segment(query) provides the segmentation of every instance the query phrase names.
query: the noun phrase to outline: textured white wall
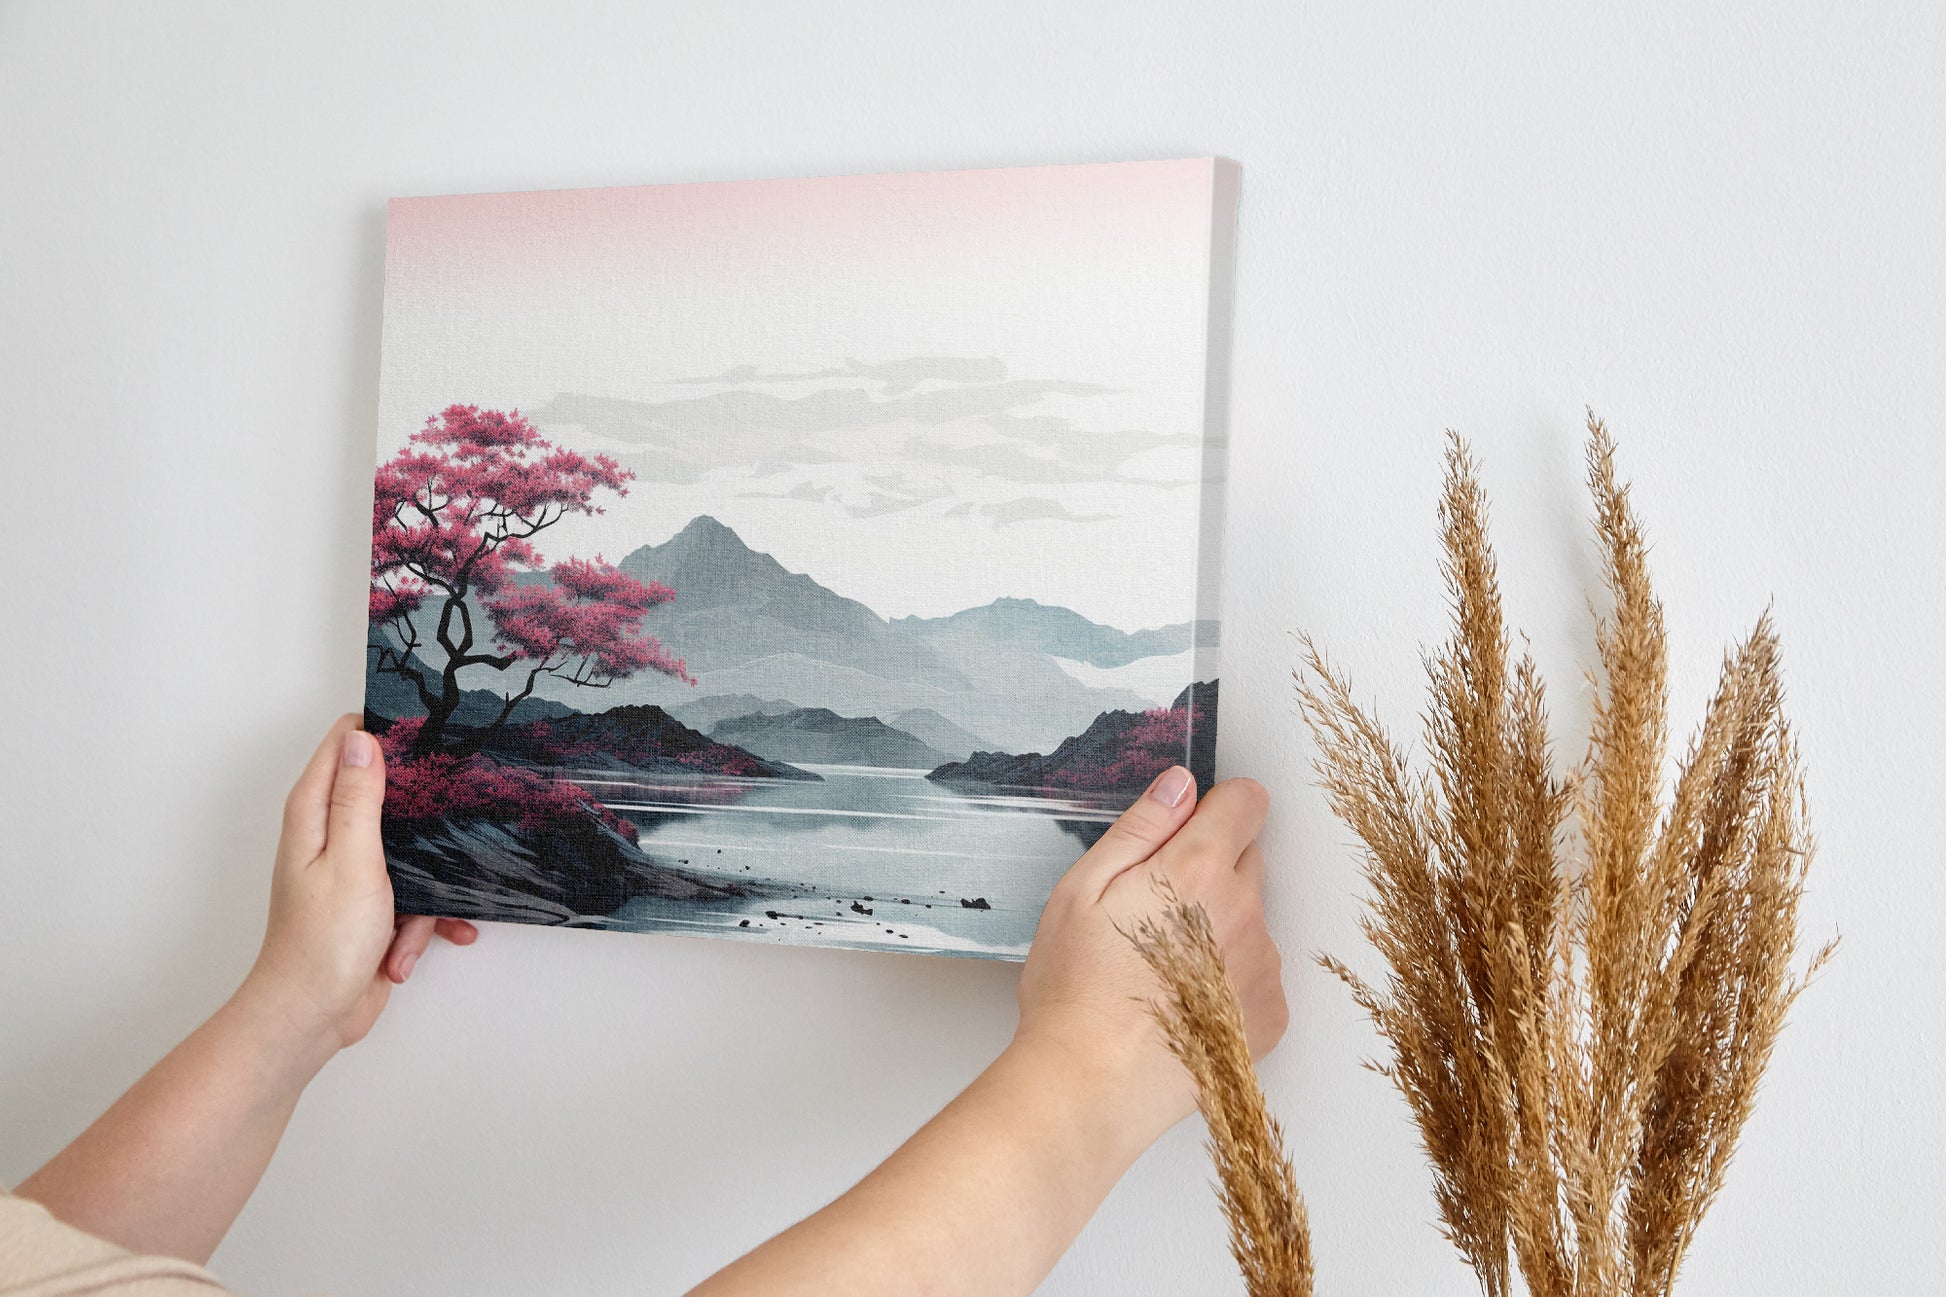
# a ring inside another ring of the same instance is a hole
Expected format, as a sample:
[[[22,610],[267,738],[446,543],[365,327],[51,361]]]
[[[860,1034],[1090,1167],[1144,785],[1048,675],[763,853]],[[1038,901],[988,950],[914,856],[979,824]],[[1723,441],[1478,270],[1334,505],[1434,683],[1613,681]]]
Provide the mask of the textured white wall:
[[[1441,633],[1432,514],[1442,428],[1463,428],[1484,454],[1510,601],[1551,678],[1564,727],[1584,723],[1590,582],[1577,428],[1584,402],[1611,417],[1656,541],[1684,721],[1698,711],[1723,646],[1775,601],[1825,846],[1805,916],[1813,936],[1844,930],[1844,956],[1796,1013],[1725,1194],[1692,1254],[1690,1292],[1915,1291],[1934,1276],[1946,1122],[1937,1103],[1941,1043],[1942,453],[1942,12],[1929,4],[1778,3],[1613,5],[1167,4],[1084,5],[172,4],[13,3],[0,8],[0,428],[6,519],[0,792],[0,1181],[23,1177],[221,999],[254,952],[280,795],[322,726],[355,702],[386,195],[1215,154],[1244,162],[1222,763],[1271,785],[1272,920],[1289,953],[1295,1028],[1265,1078],[1295,1146],[1328,1293],[1470,1292],[1471,1282],[1433,1231],[1427,1180],[1401,1105],[1359,1063],[1376,1045],[1341,991],[1302,957],[1320,949],[1358,957],[1356,860],[1310,784],[1288,685],[1294,627],[1313,630],[1402,725],[1417,711],[1419,647]],[[435,952],[369,1041],[327,1069],[216,1266],[246,1292],[671,1293],[841,1190],[971,1077],[1010,1031],[1014,971],[994,965],[496,927],[469,953]],[[1183,1128],[1138,1165],[1045,1288],[1059,1294],[1234,1291],[1193,1128]]]

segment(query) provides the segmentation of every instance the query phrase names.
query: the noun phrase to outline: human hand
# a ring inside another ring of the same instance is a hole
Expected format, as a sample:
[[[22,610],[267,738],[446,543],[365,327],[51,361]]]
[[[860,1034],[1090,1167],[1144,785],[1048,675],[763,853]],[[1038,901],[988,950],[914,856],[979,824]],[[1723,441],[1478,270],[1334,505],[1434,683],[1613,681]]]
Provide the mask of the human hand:
[[[362,1038],[436,930],[459,945],[478,937],[473,925],[453,920],[396,916],[379,833],[384,787],[384,760],[378,744],[346,715],[328,733],[286,801],[266,935],[256,963],[234,996],[148,1073],[77,1139],[20,1186],[21,1195],[41,1202],[61,1220],[132,1250],[206,1262],[258,1183],[306,1084],[335,1051]]]
[[[392,985],[404,983],[435,933],[456,945],[472,944],[479,930],[463,920],[397,915],[379,833],[385,781],[383,753],[376,739],[358,728],[359,717],[347,714],[327,734],[287,798],[274,870],[270,914],[261,951],[237,998],[266,1011],[324,1056],[363,1038],[385,1005]]]
[[[1223,781],[1197,803],[1188,771],[1175,766],[1162,774],[1055,886],[1045,909],[1019,985],[1020,1018],[1015,1047],[1062,1058],[1064,1073],[1098,1085],[1105,1102],[1121,1105],[1127,1130],[1143,1147],[1194,1109],[1194,1089],[1182,1066],[1169,1052],[1147,1006],[1163,989],[1123,933],[1165,906],[1155,883],[1166,878],[1182,902],[1203,905],[1240,1000],[1253,1056],[1261,1058],[1279,1042],[1289,1021],[1281,980],[1281,957],[1266,928],[1262,904],[1263,859],[1255,840],[1267,810],[1267,794],[1248,778]]]

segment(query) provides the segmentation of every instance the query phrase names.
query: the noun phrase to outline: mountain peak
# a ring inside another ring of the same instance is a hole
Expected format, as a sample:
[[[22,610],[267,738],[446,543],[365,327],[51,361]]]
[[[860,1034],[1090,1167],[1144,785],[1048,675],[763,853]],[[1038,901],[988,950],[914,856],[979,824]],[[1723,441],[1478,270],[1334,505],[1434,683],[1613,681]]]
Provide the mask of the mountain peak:
[[[872,625],[884,625],[881,618],[864,605],[834,593],[808,575],[787,570],[773,555],[749,546],[733,529],[706,513],[695,516],[667,541],[637,548],[619,564],[624,571],[638,579],[658,581],[675,591],[676,601],[665,610],[657,610],[650,625],[660,637],[666,630],[672,643],[680,643],[686,631],[676,624],[690,615],[712,609],[760,607],[778,635],[780,626],[795,628],[784,641],[768,641],[773,651],[801,651],[803,633],[813,631],[846,635],[869,634]],[[712,670],[714,658],[691,659],[690,669]],[[721,646],[728,652],[745,653],[755,641]]]
[[[693,604],[697,596],[714,584],[719,601],[756,572],[783,571],[773,558],[748,546],[734,530],[708,514],[695,516],[665,542],[641,546],[626,557],[619,566],[637,578],[659,580],[674,587]]]
[[[670,541],[684,540],[690,543],[704,543],[712,545],[732,544],[745,549],[749,548],[735,531],[712,516],[705,514],[692,518]]]

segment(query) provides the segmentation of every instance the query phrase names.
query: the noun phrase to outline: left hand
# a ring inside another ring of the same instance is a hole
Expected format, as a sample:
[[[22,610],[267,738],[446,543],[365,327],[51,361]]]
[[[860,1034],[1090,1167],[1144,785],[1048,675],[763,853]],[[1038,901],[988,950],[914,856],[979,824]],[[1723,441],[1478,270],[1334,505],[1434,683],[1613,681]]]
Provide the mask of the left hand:
[[[379,833],[385,781],[383,752],[375,738],[359,729],[357,715],[345,715],[328,733],[287,798],[273,876],[270,913],[262,949],[239,994],[268,1007],[328,1053],[362,1040],[386,1004],[392,985],[404,983],[435,933],[458,946],[477,940],[478,928],[464,920],[397,915]]]
[[[262,949],[251,971],[230,1001],[152,1069],[77,1139],[20,1186],[19,1195],[40,1202],[63,1222],[139,1253],[160,1253],[205,1263],[256,1187],[308,1082],[337,1050],[362,1038],[384,1007],[391,985],[405,980],[436,929],[457,944],[470,944],[478,930],[460,920],[397,917],[379,832],[386,774],[380,745],[348,715],[333,726],[289,796],[273,877],[270,914]]]

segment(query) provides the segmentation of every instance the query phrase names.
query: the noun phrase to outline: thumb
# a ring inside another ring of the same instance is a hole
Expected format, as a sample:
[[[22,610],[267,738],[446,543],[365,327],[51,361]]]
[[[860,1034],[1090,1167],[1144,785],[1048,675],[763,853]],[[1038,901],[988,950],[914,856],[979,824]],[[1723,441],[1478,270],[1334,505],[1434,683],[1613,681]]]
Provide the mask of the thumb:
[[[385,786],[384,759],[379,744],[370,734],[354,729],[344,734],[331,792],[327,824],[326,850],[352,848],[364,844],[377,846]]]
[[[1196,806],[1195,781],[1188,769],[1173,765],[1156,777],[1142,795],[1112,824],[1101,839],[1075,865],[1070,874],[1097,898],[1119,874],[1151,857],[1189,818]]]

